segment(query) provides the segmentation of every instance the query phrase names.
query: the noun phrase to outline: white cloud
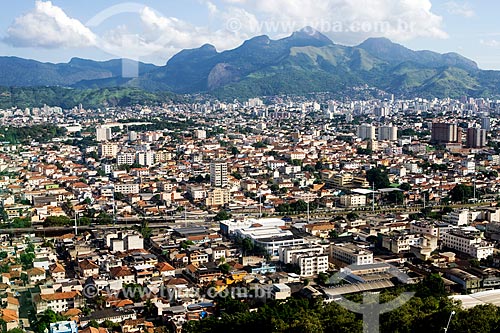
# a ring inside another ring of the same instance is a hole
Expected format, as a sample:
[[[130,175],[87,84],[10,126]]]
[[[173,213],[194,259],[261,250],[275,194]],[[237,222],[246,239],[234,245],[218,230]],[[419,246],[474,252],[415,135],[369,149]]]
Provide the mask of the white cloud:
[[[15,46],[31,46],[48,48],[89,46],[95,44],[95,36],[91,30],[86,27],[79,21],[68,16],[61,8],[54,5],[49,1],[36,1],[35,8],[31,11],[15,19],[7,31],[6,42]]]
[[[458,3],[454,1],[450,1],[445,3],[445,7],[447,11],[451,14],[460,16],[468,18],[475,16],[475,12],[470,6],[468,3]]]
[[[222,0],[223,2],[233,4],[242,4],[248,2],[245,0]]]
[[[346,42],[358,42],[370,36],[382,36],[399,41],[420,37],[447,38],[448,34],[442,29],[442,18],[432,12],[432,5],[430,0],[310,0],[306,2],[299,0],[254,0],[256,8],[270,19],[282,21],[282,29],[286,31],[287,23],[289,28],[296,30],[304,26],[309,25],[337,40],[340,39]]]
[[[163,15],[150,7],[133,6],[133,8],[111,7],[110,13],[135,13],[143,26],[140,30],[131,31],[135,26],[128,26],[126,22],[119,26],[98,35],[91,30],[100,24],[86,26],[76,19],[70,17],[60,8],[47,1],[38,0],[33,10],[17,18],[9,28],[6,41],[15,46],[31,46],[48,48],[94,46],[116,56],[152,61],[158,64],[182,49],[198,47],[206,43],[214,44],[219,51],[237,47],[245,40],[257,35],[266,34],[272,38],[283,37],[306,26],[310,26],[324,33],[338,43],[353,44],[373,36],[384,36],[399,42],[417,37],[448,38],[447,34],[442,27],[442,18],[432,12],[431,0],[307,0],[198,0],[200,10],[204,10],[209,19],[206,25],[201,26],[170,16]]]
[[[176,18],[163,16],[151,9],[145,6],[140,15],[141,19],[146,28],[144,36],[149,42],[149,48],[156,51],[162,51],[166,52],[174,50],[177,51],[187,48],[195,48],[207,43],[215,45],[218,49],[223,50],[237,47],[243,40],[251,37],[249,25],[257,25],[257,19],[251,14],[241,8],[236,8],[232,7],[226,10],[222,11],[216,7],[212,3],[208,3],[211,15],[224,22],[231,19],[235,19],[239,22],[244,22],[245,26],[237,29],[237,31],[232,31],[224,26],[212,27],[204,27],[196,26]]]
[[[500,41],[493,39],[485,40],[481,39],[480,42],[481,45],[484,45],[489,47],[496,48],[500,47]]]

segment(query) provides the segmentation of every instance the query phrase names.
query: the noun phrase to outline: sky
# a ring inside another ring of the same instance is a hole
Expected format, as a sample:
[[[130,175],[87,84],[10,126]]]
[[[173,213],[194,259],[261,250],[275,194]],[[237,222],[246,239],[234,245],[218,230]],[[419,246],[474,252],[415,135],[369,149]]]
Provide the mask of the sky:
[[[83,1],[67,0],[22,0],[5,3],[0,14],[0,56],[15,56],[47,62],[66,62],[74,57],[102,60],[117,58],[127,58],[162,65],[171,57],[182,49],[195,48],[207,43],[214,45],[220,51],[235,48],[245,40],[258,35],[267,35],[274,39],[288,36],[293,32],[308,26],[325,34],[336,43],[346,45],[356,45],[370,37],[386,37],[409,48],[416,50],[426,49],[442,53],[457,52],[477,62],[480,68],[500,70],[500,24],[497,19],[500,8],[500,2],[495,0],[297,0],[140,0],[136,2],[116,0],[87,0]]]

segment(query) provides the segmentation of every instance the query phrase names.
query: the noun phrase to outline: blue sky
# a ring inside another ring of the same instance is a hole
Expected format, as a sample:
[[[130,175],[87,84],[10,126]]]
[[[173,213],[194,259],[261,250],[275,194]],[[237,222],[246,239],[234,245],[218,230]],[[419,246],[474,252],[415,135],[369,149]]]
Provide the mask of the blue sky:
[[[355,45],[369,37],[387,37],[412,49],[427,49],[439,52],[457,52],[475,61],[484,69],[500,69],[500,25],[497,19],[500,3],[493,0],[460,1],[412,0],[187,0],[180,1],[162,0],[142,0],[135,2],[112,0],[105,1],[91,0],[80,1],[68,0],[36,1],[10,1],[8,6],[4,5],[0,14],[0,55],[9,55],[53,62],[65,62],[74,57],[102,60],[120,57],[126,57],[162,65],[174,54],[182,49],[198,47],[205,43],[214,44],[220,51],[236,47],[250,37],[265,34],[273,38],[283,37],[306,26],[310,26],[322,32],[338,44]]]

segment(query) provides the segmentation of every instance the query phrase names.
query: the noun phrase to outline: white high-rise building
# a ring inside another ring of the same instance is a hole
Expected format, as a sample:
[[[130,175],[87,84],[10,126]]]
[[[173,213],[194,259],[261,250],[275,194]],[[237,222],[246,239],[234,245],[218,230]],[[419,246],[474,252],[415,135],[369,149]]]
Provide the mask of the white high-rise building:
[[[98,149],[98,153],[101,158],[116,158],[118,153],[118,144],[114,143],[103,143],[99,145]]]
[[[144,152],[138,152],[137,155],[137,163],[142,166],[150,166],[154,165],[155,161],[155,155],[153,151],[148,151]]]
[[[137,140],[138,136],[136,131],[130,131],[128,134],[128,140],[132,142]]]
[[[227,167],[227,162],[223,161],[214,161],[210,163],[210,181],[212,186],[217,187],[222,187],[227,186],[228,182]]]
[[[195,130],[194,131],[194,137],[197,139],[206,139],[206,131],[201,129],[197,129]]]
[[[129,153],[123,152],[125,153],[121,153],[117,154],[117,163],[118,165],[122,165],[126,164],[131,165],[135,163],[136,154],[134,153]]]
[[[263,101],[261,99],[257,98],[251,98],[253,99],[249,99],[245,104],[245,106],[250,107],[258,107],[263,106]]]
[[[98,126],[97,128],[96,126],[96,140],[99,142],[107,141],[111,140],[112,136],[112,132],[111,128],[107,127]]]
[[[375,135],[376,127],[369,124],[363,124],[359,126],[357,130],[357,135],[360,139],[364,140],[366,139],[373,140],[376,138]]]
[[[384,140],[393,141],[397,141],[397,136],[398,128],[395,126],[390,125],[387,125],[379,127],[378,132],[378,140],[381,141],[386,141]]]

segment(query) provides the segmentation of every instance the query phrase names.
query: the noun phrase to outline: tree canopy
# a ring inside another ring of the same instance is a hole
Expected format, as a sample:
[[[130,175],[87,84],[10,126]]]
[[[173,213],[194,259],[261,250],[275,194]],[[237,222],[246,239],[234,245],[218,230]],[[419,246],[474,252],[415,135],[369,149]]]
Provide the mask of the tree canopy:
[[[369,183],[377,189],[386,188],[390,187],[390,183],[387,172],[386,172],[381,168],[373,168],[369,170],[368,170],[366,174],[366,178]]]
[[[462,184],[457,184],[449,193],[449,195],[452,201],[457,202],[464,202],[468,200],[469,199],[473,198],[473,187]]]
[[[193,333],[224,332],[251,333],[257,330],[261,333],[290,332],[317,333],[338,332],[359,333],[363,332],[363,324],[362,317],[347,310],[335,302],[325,304],[315,299],[310,300],[298,298],[290,298],[286,300],[270,302],[260,307],[255,312],[249,312],[246,303],[237,300],[229,299],[219,300],[216,314],[201,321],[192,321],[185,324],[182,332]],[[483,305],[468,309],[463,309],[446,295],[442,278],[436,274],[432,274],[412,289],[417,293],[407,302],[396,310],[380,315],[380,332],[413,333],[443,331],[448,322],[451,312],[456,311],[450,322],[449,331],[461,333],[481,333],[498,332],[500,328],[500,309],[492,305]],[[385,303],[396,297],[403,291],[402,287],[382,292],[380,296],[381,303]],[[357,294],[347,297],[358,303],[362,301],[362,295]]]

